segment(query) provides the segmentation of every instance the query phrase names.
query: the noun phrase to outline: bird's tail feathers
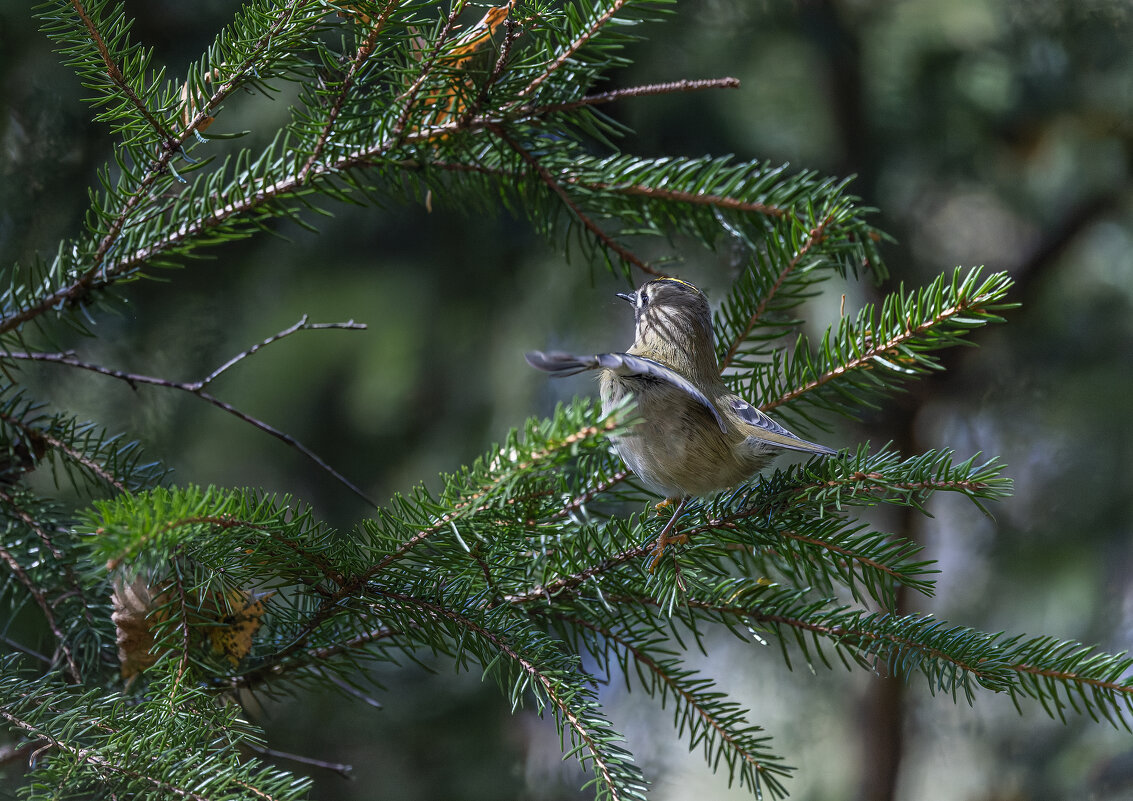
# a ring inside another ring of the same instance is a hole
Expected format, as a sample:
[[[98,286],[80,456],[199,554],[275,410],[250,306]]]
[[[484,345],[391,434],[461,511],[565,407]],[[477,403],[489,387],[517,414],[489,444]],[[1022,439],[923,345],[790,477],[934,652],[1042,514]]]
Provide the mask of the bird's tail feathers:
[[[562,377],[574,375],[598,366],[595,356],[581,356],[559,351],[532,351],[524,354],[524,358],[530,366],[549,373],[554,377]]]

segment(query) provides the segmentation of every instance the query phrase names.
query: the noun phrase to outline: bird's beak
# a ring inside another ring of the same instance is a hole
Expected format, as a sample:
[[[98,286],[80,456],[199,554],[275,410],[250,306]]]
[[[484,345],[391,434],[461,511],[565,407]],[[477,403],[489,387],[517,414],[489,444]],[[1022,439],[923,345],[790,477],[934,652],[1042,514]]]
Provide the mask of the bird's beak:
[[[632,304],[636,302],[634,294],[630,293],[616,293],[616,297],[624,300]]]

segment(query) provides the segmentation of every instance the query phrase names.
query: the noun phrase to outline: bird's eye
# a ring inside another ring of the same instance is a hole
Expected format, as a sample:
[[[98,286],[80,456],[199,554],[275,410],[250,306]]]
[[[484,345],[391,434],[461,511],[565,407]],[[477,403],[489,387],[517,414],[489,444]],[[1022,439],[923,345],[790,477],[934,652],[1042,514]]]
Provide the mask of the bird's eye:
[[[636,292],[635,301],[635,307],[638,309],[644,308],[648,304],[649,300],[648,294],[643,290]]]

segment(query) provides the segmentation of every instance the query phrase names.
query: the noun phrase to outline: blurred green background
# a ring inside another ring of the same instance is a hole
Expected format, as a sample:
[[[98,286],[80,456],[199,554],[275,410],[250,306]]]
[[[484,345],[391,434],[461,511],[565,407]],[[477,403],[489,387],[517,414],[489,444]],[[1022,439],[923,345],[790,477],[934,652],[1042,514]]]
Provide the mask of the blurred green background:
[[[979,333],[980,348],[950,353],[949,369],[823,440],[834,445],[894,440],[906,453],[937,446],[1002,455],[1016,483],[1016,496],[993,507],[994,521],[952,498],[933,505],[934,518],[877,514],[877,525],[918,538],[943,569],[936,598],[906,601],[961,625],[1081,640],[1120,652],[1133,642],[1133,120],[1133,5],[1115,0],[753,2],[749,0],[689,0],[634,47],[635,66],[611,74],[611,86],[728,75],[742,79],[740,90],[635,99],[608,108],[636,132],[622,146],[637,155],[733,154],[857,177],[854,186],[896,242],[884,248],[894,281],[916,286],[959,264],[1009,270],[1018,281],[1008,325]],[[379,500],[465,463],[561,397],[595,391],[584,378],[551,384],[521,360],[530,347],[606,350],[628,345],[633,321],[611,293],[625,288],[599,266],[567,261],[514,219],[436,205],[432,208],[334,208],[316,236],[297,227],[214,250],[214,258],[124,289],[127,304],[98,320],[98,338],[75,343],[84,358],[177,381],[198,379],[239,351],[309,314],[317,322],[355,319],[370,330],[302,333],[274,345],[231,371],[213,388],[223,399],[297,437]],[[1008,699],[982,694],[974,707],[929,693],[926,686],[837,671],[786,670],[775,646],[759,651],[718,636],[708,670],[741,699],[798,771],[791,797],[808,801],[1020,801],[1133,798],[1133,736],[1072,715],[1064,727],[1030,705],[1019,716]],[[316,797],[327,799],[573,799],[584,777],[562,761],[554,726],[528,711],[513,716],[494,688],[439,661],[433,674],[414,664],[376,668],[382,711],[340,696],[261,699],[252,707],[276,748],[355,766],[353,781],[316,769]],[[81,100],[85,93],[36,29],[26,4],[0,0],[0,258],[4,264],[54,252],[60,239],[76,234],[96,167],[108,158],[111,141]],[[44,367],[24,371],[64,406],[135,435],[184,482],[256,485],[304,499],[342,530],[367,514],[365,505],[291,449],[191,397]],[[675,737],[668,714],[615,677],[601,693],[663,799],[745,798]],[[232,16],[234,2],[132,1],[136,38],[155,47],[155,60],[177,74]],[[216,123],[217,130],[269,130],[286,116],[288,89],[277,99],[234,97]],[[720,293],[733,275],[728,255],[679,250],[678,272]],[[819,328],[836,318],[842,291],[849,309],[879,296],[874,287],[850,284],[815,302],[812,315]]]

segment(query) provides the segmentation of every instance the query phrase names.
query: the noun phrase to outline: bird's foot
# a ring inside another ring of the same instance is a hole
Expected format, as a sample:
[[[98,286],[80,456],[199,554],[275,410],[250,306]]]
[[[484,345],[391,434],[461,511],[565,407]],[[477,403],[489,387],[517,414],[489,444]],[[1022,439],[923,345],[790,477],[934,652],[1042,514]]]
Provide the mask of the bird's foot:
[[[669,520],[661,531],[654,549],[649,571],[653,573],[664,554],[665,547],[671,543],[677,543],[684,544],[688,542],[688,535],[683,533],[671,533],[680,515],[686,499],[681,499]],[[672,503],[672,499],[667,499],[663,503],[657,505],[658,510]]]

